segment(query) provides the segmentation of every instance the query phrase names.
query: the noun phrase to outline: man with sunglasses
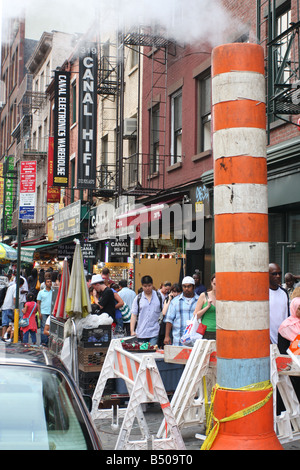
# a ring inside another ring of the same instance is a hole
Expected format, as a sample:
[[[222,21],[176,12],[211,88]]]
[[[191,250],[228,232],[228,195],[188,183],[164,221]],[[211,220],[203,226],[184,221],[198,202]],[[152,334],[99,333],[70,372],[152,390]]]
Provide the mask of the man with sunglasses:
[[[284,320],[288,317],[289,313],[289,299],[286,290],[282,288],[281,284],[281,280],[282,274],[280,267],[275,263],[271,263],[269,266],[269,300],[270,322],[270,337],[271,343],[276,344],[278,343],[278,331],[279,327]]]

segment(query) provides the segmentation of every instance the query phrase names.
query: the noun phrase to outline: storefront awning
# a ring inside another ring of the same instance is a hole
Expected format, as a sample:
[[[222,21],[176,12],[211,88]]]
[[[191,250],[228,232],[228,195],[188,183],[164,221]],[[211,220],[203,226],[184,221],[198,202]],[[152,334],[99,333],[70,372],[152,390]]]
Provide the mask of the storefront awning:
[[[162,210],[166,207],[164,203],[154,205],[142,207],[141,209],[137,209],[133,211],[130,211],[116,218],[116,229],[121,229],[127,227],[134,226],[138,224],[147,223],[157,220],[161,219],[162,214]]]
[[[69,243],[74,240],[75,237],[68,237],[70,238],[61,239],[58,241],[56,241],[48,243],[32,245],[27,245],[21,246],[21,261],[24,262],[32,263],[34,259],[34,255],[36,251],[40,252],[45,250],[49,250],[55,248],[56,248],[60,245],[65,245],[63,244]]]

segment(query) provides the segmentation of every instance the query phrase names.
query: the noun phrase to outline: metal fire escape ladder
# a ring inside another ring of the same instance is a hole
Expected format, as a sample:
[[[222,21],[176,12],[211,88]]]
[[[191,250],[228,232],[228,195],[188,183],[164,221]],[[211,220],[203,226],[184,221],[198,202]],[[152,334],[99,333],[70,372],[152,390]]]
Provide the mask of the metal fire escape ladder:
[[[282,31],[278,34],[277,22],[279,13],[276,0],[257,0],[257,33],[258,43],[262,45],[265,51],[266,69],[267,93],[267,129],[268,143],[270,143],[270,128],[271,124],[276,118],[297,126],[299,125],[286,117],[300,114],[300,32],[299,9],[299,0],[297,0],[297,22],[291,22],[286,30]]]
[[[141,26],[126,33],[123,39],[124,45],[128,47],[135,46],[139,46],[139,54],[144,56],[146,60],[151,60],[151,93],[148,101],[148,105],[150,120],[150,148],[148,154],[138,154],[138,167],[137,171],[138,177],[138,183],[135,189],[128,192],[128,194],[138,196],[147,194],[151,195],[159,192],[164,189],[166,145],[166,120],[167,98],[167,81],[169,40],[162,35],[151,31],[150,29]],[[152,139],[154,131],[159,134],[158,153],[158,159],[156,162],[153,153]],[[159,105],[159,129],[153,129],[153,110]],[[144,47],[150,48],[147,54],[142,51]],[[140,114],[140,108],[137,113]]]

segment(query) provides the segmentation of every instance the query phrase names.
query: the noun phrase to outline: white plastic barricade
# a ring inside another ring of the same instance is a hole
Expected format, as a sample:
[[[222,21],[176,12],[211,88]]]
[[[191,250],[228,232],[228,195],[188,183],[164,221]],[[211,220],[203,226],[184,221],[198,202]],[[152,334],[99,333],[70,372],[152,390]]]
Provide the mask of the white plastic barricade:
[[[113,339],[110,344],[93,396],[92,420],[107,418],[107,410],[98,409],[107,380],[113,378],[121,378],[125,381],[129,395],[129,402],[127,408],[123,410],[124,416],[115,448],[115,450],[185,450],[185,445],[180,432],[170,405],[166,391],[155,361],[155,353],[133,353],[123,349],[121,343],[121,339]],[[166,424],[169,431],[169,436],[160,439],[150,434],[142,409],[141,404],[153,402],[160,403]],[[138,440],[130,441],[130,435],[135,418],[137,418],[142,434],[142,439]]]
[[[179,429],[198,424],[204,423],[206,419],[205,413],[206,408],[209,404],[210,393],[212,388],[216,382],[216,363],[212,356],[216,349],[216,340],[206,340],[198,339],[192,348],[171,346],[165,346],[165,361],[171,362],[186,363],[184,370],[171,401],[171,407],[176,419]],[[165,426],[165,422],[164,419],[157,434],[158,438],[163,434]]]
[[[287,355],[280,355],[278,349],[277,345],[271,345],[271,379],[274,391],[277,388],[281,396],[285,409],[281,414],[277,416],[276,411],[276,393],[273,394],[274,425],[275,431],[279,440],[282,444],[300,439],[300,404],[290,378],[291,376],[300,377],[300,367]]]

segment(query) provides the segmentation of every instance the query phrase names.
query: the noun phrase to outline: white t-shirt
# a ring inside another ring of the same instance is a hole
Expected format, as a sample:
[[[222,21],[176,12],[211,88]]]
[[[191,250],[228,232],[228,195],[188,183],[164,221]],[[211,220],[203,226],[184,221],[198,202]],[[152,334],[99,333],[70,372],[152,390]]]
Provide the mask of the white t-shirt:
[[[279,288],[277,290],[269,289],[269,300],[270,322],[270,339],[273,344],[277,344],[278,340],[278,330],[281,324],[288,316],[288,298],[286,292]]]
[[[14,310],[15,306],[14,299],[16,296],[16,284],[13,284],[8,287],[3,304],[2,305],[2,310]]]

